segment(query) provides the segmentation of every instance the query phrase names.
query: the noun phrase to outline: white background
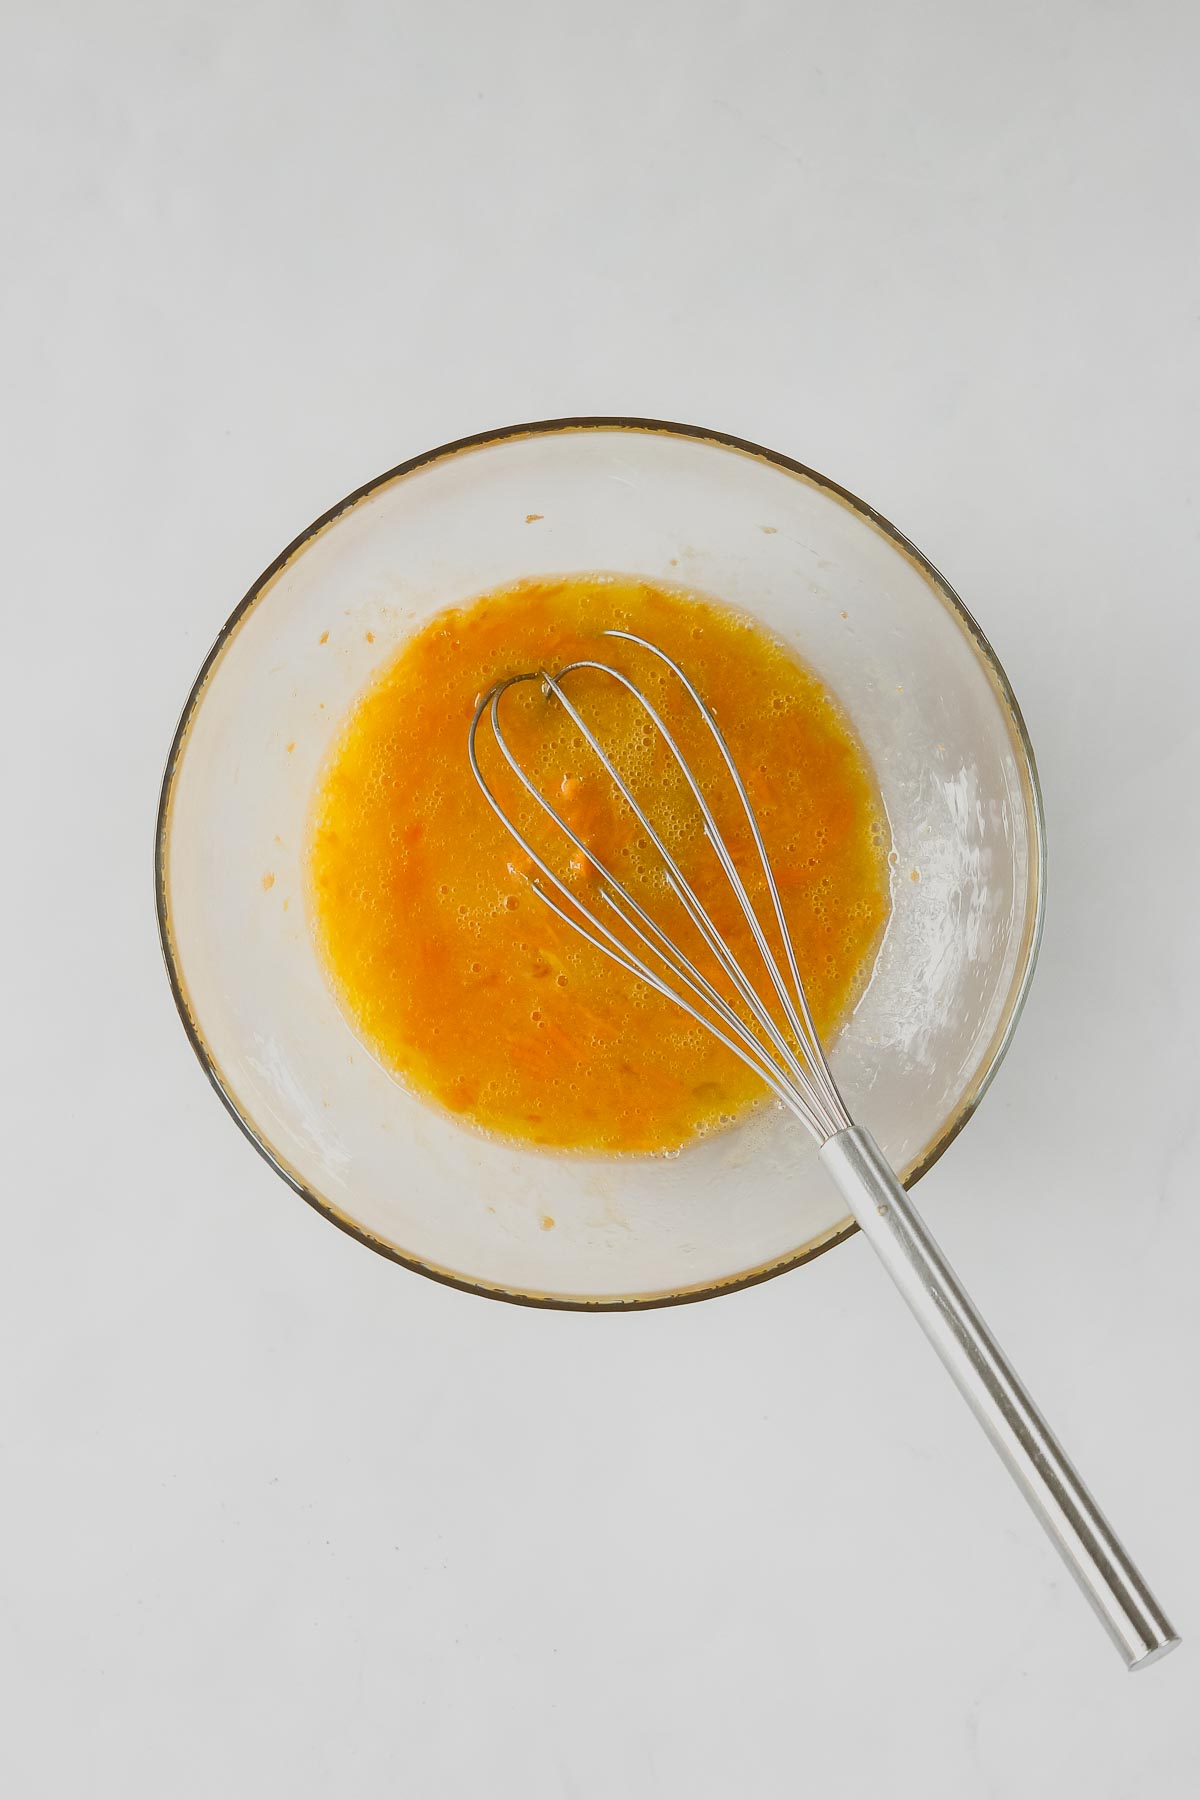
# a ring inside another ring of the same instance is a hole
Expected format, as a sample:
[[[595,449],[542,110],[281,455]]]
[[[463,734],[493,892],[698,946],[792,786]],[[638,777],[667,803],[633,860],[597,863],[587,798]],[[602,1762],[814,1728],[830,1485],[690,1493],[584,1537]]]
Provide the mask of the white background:
[[[4,1166],[0,1788],[15,1800],[411,1796],[416,1800],[608,1800],[612,1797],[1191,1800],[1200,1779],[1196,1174],[1198,527],[1197,13],[1189,0],[932,4],[53,4],[6,8],[0,105],[3,224],[3,1056]],[[328,1227],[256,1161],[210,1094],[174,1017],[154,935],[150,838],[161,763],[191,676],[228,610],[281,545],[331,502],[396,461],[465,432],[586,410],[713,424],[800,457],[878,505],[942,567],[990,633],[1026,711],[1047,792],[1052,888],[1042,963],[1013,1051],[975,1122],[920,1190],[926,1212],[1191,1644],[1131,1681],[858,1240],[785,1279],[711,1304],[628,1317],[551,1315],[474,1300],[398,1270]]]

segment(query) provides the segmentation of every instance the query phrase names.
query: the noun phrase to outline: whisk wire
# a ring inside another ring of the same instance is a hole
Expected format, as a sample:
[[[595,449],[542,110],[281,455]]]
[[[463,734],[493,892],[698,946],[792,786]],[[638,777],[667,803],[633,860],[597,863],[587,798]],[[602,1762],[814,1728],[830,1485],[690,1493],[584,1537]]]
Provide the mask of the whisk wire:
[[[678,665],[656,646],[627,632],[605,633],[645,648],[672,671],[700,713],[716,743],[737,792],[758,852],[794,991],[790,992],[755,908],[705,796],[672,733],[643,691],[626,674],[606,663],[580,659],[553,674],[543,671],[506,678],[481,698],[472,721],[468,750],[475,778],[495,815],[540,873],[568,904],[559,905],[536,878],[530,882],[539,899],[594,947],[680,1007],[742,1060],[805,1125],[820,1144],[850,1123],[814,1028],[778,890],[750,798],[712,712]],[[546,798],[515,755],[502,728],[499,713],[501,697],[511,686],[534,680],[559,703],[605,771],[661,859],[667,883],[768,1044],[764,1045],[735,1009]],[[668,749],[700,811],[703,832],[736,899],[796,1042],[790,1043],[616,765],[560,684],[567,676],[587,668],[617,681],[644,711]],[[492,792],[479,762],[475,738],[486,711],[498,750],[523,789],[601,877],[600,897],[638,942],[721,1021],[701,1011],[630,948],[539,855]]]

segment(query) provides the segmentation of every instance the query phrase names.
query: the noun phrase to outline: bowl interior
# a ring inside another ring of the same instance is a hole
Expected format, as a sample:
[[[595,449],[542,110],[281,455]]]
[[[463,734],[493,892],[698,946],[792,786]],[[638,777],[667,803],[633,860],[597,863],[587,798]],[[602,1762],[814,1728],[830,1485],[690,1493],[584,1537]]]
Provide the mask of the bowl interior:
[[[398,1086],[357,1041],[326,986],[308,930],[303,863],[308,802],[333,733],[371,674],[430,613],[520,576],[608,568],[686,585],[751,612],[791,643],[841,699],[875,766],[895,849],[892,916],[871,979],[833,1054],[845,1098],[904,1175],[921,1171],[969,1115],[1006,1043],[1033,965],[1041,908],[1041,825],[1033,763],[1013,698],[986,642],[941,579],[897,533],[831,484],[767,453],[678,427],[604,423],[523,429],[432,454],[383,478],[302,537],[255,588],[223,632],[185,712],[164,787],[159,850],[163,940],[184,1019],[215,1084],[252,1139],[301,1193],[375,1246],[429,1272],[489,1292],[562,1304],[635,1304],[706,1294],[802,1261],[849,1229],[803,1130],[777,1108],[673,1158],[606,1160],[521,1151],[472,1133]]]

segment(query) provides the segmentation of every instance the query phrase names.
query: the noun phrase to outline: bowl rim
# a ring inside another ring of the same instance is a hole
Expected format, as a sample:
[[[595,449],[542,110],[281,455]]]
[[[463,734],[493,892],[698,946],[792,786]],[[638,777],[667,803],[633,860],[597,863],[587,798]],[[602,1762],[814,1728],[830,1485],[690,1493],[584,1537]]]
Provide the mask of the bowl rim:
[[[1030,849],[1034,904],[1023,928],[1020,973],[976,1075],[950,1122],[900,1176],[909,1189],[935,1164],[972,1117],[1009,1048],[1033,979],[1042,937],[1046,892],[1046,832],[1043,800],[1032,743],[1009,679],[985,633],[951,584],[910,539],[878,511],[849,490],[800,461],[731,433],[677,422],[620,415],[581,415],[514,424],[456,439],[403,461],[355,489],[300,532],[257,578],[221,627],[190,689],[171,742],[159,794],[154,843],[155,898],[159,940],[170,988],[183,1029],[211,1086],[242,1133],[287,1185],[326,1219],[376,1253],[430,1280],[479,1296],[532,1307],[575,1312],[630,1312],[695,1302],[736,1292],[805,1265],[855,1234],[860,1229],[851,1217],[797,1250],[724,1280],[658,1292],[596,1298],[530,1291],[479,1281],[410,1254],[378,1238],[311,1188],[265,1138],[227,1083],[190,1007],[180,959],[172,935],[167,884],[167,865],[175,783],[190,731],[212,671],[246,616],[280,573],[327,527],[376,491],[438,461],[508,440],[586,431],[621,431],[678,437],[711,444],[760,460],[815,485],[867,521],[917,566],[973,646],[1010,721],[1033,826]]]

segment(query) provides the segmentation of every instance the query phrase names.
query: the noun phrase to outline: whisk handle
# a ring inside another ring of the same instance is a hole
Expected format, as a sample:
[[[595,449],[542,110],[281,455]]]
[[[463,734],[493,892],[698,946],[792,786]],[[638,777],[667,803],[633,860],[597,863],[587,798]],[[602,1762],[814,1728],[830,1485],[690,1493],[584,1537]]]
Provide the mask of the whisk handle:
[[[1087,1490],[953,1272],[870,1132],[856,1125],[836,1135],[821,1148],[821,1158],[863,1231],[1109,1632],[1129,1668],[1144,1666],[1168,1652],[1180,1640]]]

